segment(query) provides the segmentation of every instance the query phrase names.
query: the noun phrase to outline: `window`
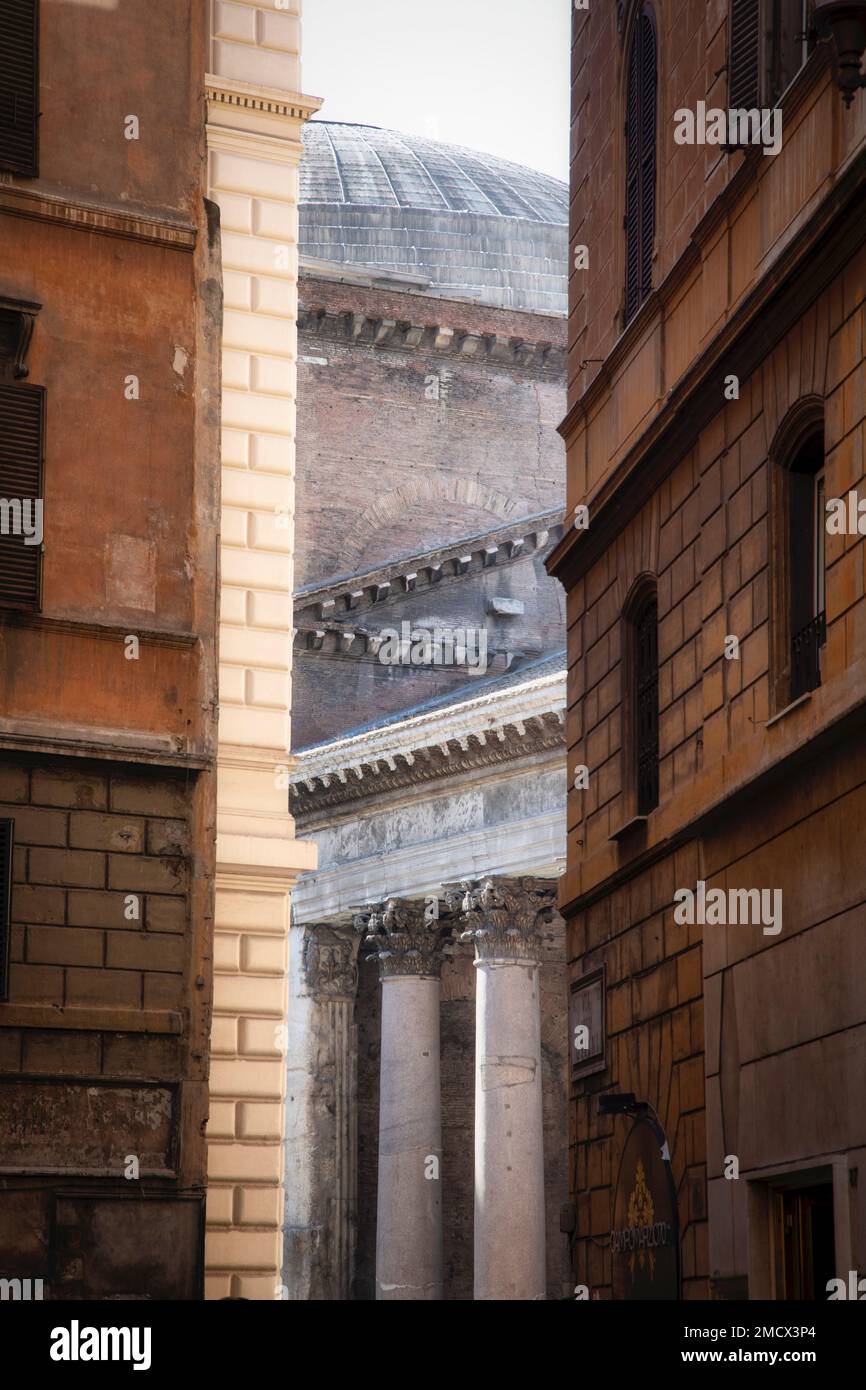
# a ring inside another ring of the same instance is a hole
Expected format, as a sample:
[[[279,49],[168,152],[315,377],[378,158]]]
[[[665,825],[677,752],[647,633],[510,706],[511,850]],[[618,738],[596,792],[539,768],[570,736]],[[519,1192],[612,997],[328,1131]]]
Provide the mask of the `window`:
[[[626,273],[624,325],[632,319],[652,290],[652,266],[655,232],[657,62],[656,33],[651,13],[644,7],[637,16],[632,34],[627,72],[627,100],[625,133],[626,155]]]
[[[774,106],[807,59],[815,45],[811,0],[731,0],[729,34],[729,107],[735,110],[751,110]]]
[[[659,787],[658,622],[657,599],[654,592],[644,599],[634,617],[635,733],[637,790],[637,815],[646,816],[658,805]]]
[[[796,699],[821,685],[820,652],[826,640],[825,595],[825,551],[826,527],[823,432],[811,436],[797,452],[790,469],[788,519],[788,562],[791,646],[791,679],[790,700]]]
[[[43,387],[0,382],[0,606],[31,610],[39,609],[41,590],[42,512],[42,490],[45,393]]]
[[[11,935],[11,895],[14,821],[10,819],[0,819],[0,1001],[5,1001],[8,997],[9,964]]]
[[[38,55],[39,9],[38,0],[0,0],[0,168],[26,177],[36,177],[38,173]]]

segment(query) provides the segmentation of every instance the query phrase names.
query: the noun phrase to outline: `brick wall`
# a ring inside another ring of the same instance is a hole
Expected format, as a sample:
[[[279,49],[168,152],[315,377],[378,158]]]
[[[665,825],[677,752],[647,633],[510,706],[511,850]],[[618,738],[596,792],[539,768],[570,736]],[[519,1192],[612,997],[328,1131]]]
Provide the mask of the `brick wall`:
[[[203,1133],[207,1114],[207,1065],[203,1047],[210,954],[202,940],[209,930],[209,872],[190,845],[204,844],[202,786],[194,775],[172,776],[168,771],[82,762],[15,760],[0,761],[0,815],[15,820],[9,996],[0,1006],[0,1126],[3,1132],[4,1204],[12,1202],[12,1219],[1,1222],[0,1263],[10,1275],[22,1266],[47,1282],[53,1298],[115,1296],[193,1298],[201,1295],[198,1257],[203,1215],[204,1173]],[[121,1212],[108,1255],[105,1240],[81,1235],[72,1260],[66,1243],[71,1228],[85,1222],[95,1202],[111,1228],[113,1210]],[[148,1237],[114,1205],[140,1196],[144,1189],[153,1205],[153,1229]],[[61,1222],[57,1203],[73,1178],[79,1195]],[[176,1242],[176,1259],[169,1265],[156,1245]],[[139,1159],[140,1171],[131,1177],[125,1171],[130,1155]]]
[[[543,374],[418,348],[397,352],[363,343],[333,341],[303,329],[299,332],[296,586],[371,567],[392,556],[416,553],[560,505],[563,497],[562,445],[556,431],[564,410],[562,371]],[[438,301],[415,295],[328,284],[303,278],[299,287],[300,305],[420,324],[446,323],[456,332],[483,332],[564,346],[565,323],[561,319]],[[438,399],[428,399],[426,381],[431,374],[439,380]],[[472,483],[479,500],[463,501],[460,484]]]
[[[539,555],[488,572],[467,575],[458,583],[382,604],[358,616],[358,626],[377,634],[386,629],[401,635],[403,621],[432,634],[438,627],[453,632],[472,628],[469,652],[473,665],[477,665],[482,637],[486,644],[486,670],[472,676],[465,665],[385,665],[374,655],[295,649],[293,739],[298,749],[460,688],[472,699],[475,683],[498,676],[544,654],[563,649],[565,604],[561,587],[547,575]],[[494,598],[518,599],[524,610],[520,615],[498,616],[490,609]],[[351,630],[351,611],[340,619]],[[313,626],[316,618],[304,613],[304,623]]]
[[[9,1002],[71,1006],[101,1005],[134,1009],[176,1009],[182,1007],[187,951],[190,797],[183,784],[89,770],[29,767],[5,764],[0,767],[0,815],[15,818],[15,853]]]
[[[866,279],[866,249],[862,249],[827,291],[704,431],[651,500],[569,595],[572,712],[569,717],[570,768],[584,763],[591,769],[589,790],[570,797],[569,834],[586,889],[617,866],[617,849],[608,839],[628,819],[622,725],[623,609],[632,583],[644,569],[657,575],[659,611],[660,804],[650,835],[659,840],[774,760],[808,741],[830,712],[854,696],[866,648],[866,595],[863,587],[863,536],[828,535],[826,555],[827,643],[822,665],[822,686],[805,706],[767,730],[786,697],[773,691],[771,573],[773,471],[782,465],[769,457],[780,426],[801,397],[813,395],[825,401],[826,497],[843,499],[851,488],[866,498],[863,444],[866,409],[862,370]],[[739,659],[725,659],[725,637],[739,640]]]
[[[570,982],[603,963],[606,969],[607,1065],[605,1071],[574,1083],[569,1166],[577,1208],[577,1229],[573,1250],[575,1280],[603,1298],[611,1297],[611,1253],[608,1245],[620,1161],[632,1120],[599,1116],[599,1091],[631,1092],[655,1108],[668,1140],[678,1199],[684,1298],[708,1297],[703,984],[701,965],[701,927],[680,926],[673,921],[672,901],[675,887],[697,881],[698,847],[694,842],[627,881],[569,921]]]

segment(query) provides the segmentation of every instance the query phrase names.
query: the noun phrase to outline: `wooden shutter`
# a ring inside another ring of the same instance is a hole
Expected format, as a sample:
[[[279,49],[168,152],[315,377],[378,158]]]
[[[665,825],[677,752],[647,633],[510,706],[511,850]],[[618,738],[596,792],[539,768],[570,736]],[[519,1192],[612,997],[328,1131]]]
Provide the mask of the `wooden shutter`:
[[[819,625],[814,614],[813,591],[815,519],[814,512],[814,477],[809,471],[791,470],[789,477],[789,544],[791,667],[791,700],[795,699],[820,685],[818,657],[819,639]]]
[[[629,322],[652,289],[652,259],[655,230],[657,61],[655,32],[651,18],[643,12],[637,19],[632,39],[627,78],[626,153],[626,264],[625,323]]]
[[[38,173],[38,62],[39,0],[0,0],[0,168],[28,177],[36,177]]]
[[[24,534],[14,534],[11,528],[13,509],[2,504],[29,501],[31,526],[36,521],[34,501],[42,498],[42,481],[44,446],[44,388],[37,386],[0,384],[0,528],[6,522],[7,534],[0,533],[0,606],[37,610],[40,603],[41,560],[42,544],[26,544]]]
[[[760,0],[731,0],[730,18],[729,69],[729,108],[737,110],[760,109]]]
[[[0,819],[0,1000],[6,1000],[8,996],[9,963],[11,934],[11,897],[14,821],[10,819]]]
[[[654,596],[641,610],[635,624],[635,666],[637,746],[637,813],[645,816],[658,805],[659,789],[658,757],[659,751],[658,656],[658,623],[657,602]]]
[[[639,239],[640,219],[640,170],[639,71],[636,40],[632,45],[628,71],[626,142],[626,273],[625,322],[629,322],[639,307],[640,263]]]
[[[645,14],[640,20],[642,35],[640,59],[641,63],[640,121],[641,137],[641,190],[640,273],[641,301],[648,297],[652,288],[652,260],[655,232],[657,64],[655,32],[651,21]]]

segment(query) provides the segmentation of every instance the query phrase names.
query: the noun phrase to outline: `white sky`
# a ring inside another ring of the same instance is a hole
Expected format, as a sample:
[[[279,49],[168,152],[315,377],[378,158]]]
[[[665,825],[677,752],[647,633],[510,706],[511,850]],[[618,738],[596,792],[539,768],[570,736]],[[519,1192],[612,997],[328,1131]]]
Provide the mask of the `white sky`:
[[[492,153],[567,180],[571,0],[303,0],[303,91],[325,98],[321,118],[387,127]]]

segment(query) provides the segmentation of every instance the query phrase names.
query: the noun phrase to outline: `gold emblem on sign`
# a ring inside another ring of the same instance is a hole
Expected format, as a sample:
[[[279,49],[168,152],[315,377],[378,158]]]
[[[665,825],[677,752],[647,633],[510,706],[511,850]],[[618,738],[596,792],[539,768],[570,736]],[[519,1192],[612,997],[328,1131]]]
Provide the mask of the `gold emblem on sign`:
[[[638,1159],[635,1172],[635,1185],[629,1198],[627,1215],[628,1227],[638,1229],[652,1227],[654,1215],[654,1204],[646,1182],[646,1175],[642,1160]],[[632,1250],[628,1260],[628,1266],[633,1279],[635,1272],[635,1259],[643,1271],[645,1260],[648,1261],[649,1276],[652,1281],[654,1275],[655,1257],[651,1249],[646,1249],[642,1243],[637,1250]]]

